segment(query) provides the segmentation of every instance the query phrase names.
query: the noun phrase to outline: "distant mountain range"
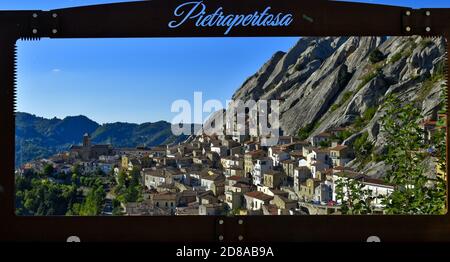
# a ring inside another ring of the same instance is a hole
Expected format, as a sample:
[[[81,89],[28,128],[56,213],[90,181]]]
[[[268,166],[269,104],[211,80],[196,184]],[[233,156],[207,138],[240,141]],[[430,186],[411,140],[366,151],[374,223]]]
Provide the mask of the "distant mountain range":
[[[104,144],[111,144],[116,147],[134,147],[142,145],[151,146],[183,142],[187,136],[174,136],[171,131],[171,124],[167,122],[163,121],[139,124],[118,122],[105,124],[101,125],[85,116],[70,116],[63,119],[54,118],[50,119],[36,116],[28,113],[18,112],[16,115],[16,166],[38,158],[48,157],[61,151],[67,150],[72,144],[80,144],[85,133],[90,134],[93,143]]]

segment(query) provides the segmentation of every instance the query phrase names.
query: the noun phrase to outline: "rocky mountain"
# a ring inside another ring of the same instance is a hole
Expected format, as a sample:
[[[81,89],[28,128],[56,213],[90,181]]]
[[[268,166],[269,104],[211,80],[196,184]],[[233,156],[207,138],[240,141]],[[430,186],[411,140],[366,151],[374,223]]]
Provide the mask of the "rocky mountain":
[[[16,116],[16,165],[38,158],[47,157],[58,152],[66,150],[72,145],[81,143],[83,134],[90,133],[93,143],[109,143],[119,147],[134,147],[140,145],[152,146],[164,144],[177,143],[185,140],[186,136],[174,136],[171,131],[171,124],[167,122],[163,121],[152,123],[135,124],[129,123],[114,123],[101,125],[84,116],[72,116],[61,119],[56,118],[48,119],[26,113],[18,112]]]
[[[375,151],[382,150],[383,139],[380,135],[380,118],[383,114],[382,105],[388,94],[394,94],[405,102],[413,102],[420,106],[424,118],[436,117],[442,100],[440,92],[445,82],[444,71],[446,44],[443,38],[425,38],[415,36],[411,37],[348,37],[302,38],[287,52],[277,52],[234,93],[233,98],[246,101],[250,99],[281,100],[280,125],[285,135],[299,135],[306,138],[332,128],[353,126],[351,135],[343,143],[350,144],[363,135],[367,135],[367,140],[375,145]],[[367,163],[362,168],[369,173],[380,173],[373,167],[374,163]]]

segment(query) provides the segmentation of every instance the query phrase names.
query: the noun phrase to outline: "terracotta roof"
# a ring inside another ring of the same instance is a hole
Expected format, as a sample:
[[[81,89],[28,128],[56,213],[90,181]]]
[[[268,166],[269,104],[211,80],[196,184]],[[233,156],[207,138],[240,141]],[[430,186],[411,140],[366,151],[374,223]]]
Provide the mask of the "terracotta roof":
[[[323,148],[313,148],[312,151],[314,151],[318,153],[328,153],[329,151],[329,149]]]
[[[393,187],[393,185],[386,182],[384,180],[372,178],[365,176],[362,178],[362,182],[365,183],[367,183],[376,185],[380,185]]]
[[[331,150],[336,151],[340,151],[345,149],[348,148],[346,145],[338,145],[336,146],[328,149]]]
[[[174,193],[166,192],[167,193],[154,194],[153,196],[153,200],[175,200],[177,195],[178,194]]]
[[[424,125],[436,125],[437,123],[437,121],[431,120],[425,120],[421,123]]]
[[[255,151],[251,151],[246,153],[245,154],[253,156],[261,154],[264,154],[264,151],[262,150],[253,150]]]
[[[226,179],[229,180],[239,181],[243,179],[241,176],[231,176]]]
[[[266,204],[262,206],[267,210],[267,212],[271,215],[278,215],[278,207],[275,205],[270,204]]]
[[[262,201],[269,201],[273,199],[273,197],[269,195],[263,193],[259,191],[251,191],[253,192],[248,192],[244,194],[249,197],[255,198]]]
[[[315,136],[329,137],[331,137],[333,135],[329,132],[324,132],[320,133],[317,135]]]

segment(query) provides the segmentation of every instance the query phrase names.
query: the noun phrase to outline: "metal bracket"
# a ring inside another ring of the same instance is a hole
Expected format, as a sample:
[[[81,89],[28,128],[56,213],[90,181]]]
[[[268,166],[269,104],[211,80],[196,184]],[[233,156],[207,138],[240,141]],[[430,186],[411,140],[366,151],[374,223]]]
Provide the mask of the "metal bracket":
[[[433,28],[431,27],[432,11],[425,9],[406,9],[402,15],[402,21],[403,29],[402,27],[403,32],[407,35],[433,35]]]
[[[244,218],[240,217],[226,217],[222,218],[218,218],[216,221],[217,225],[216,226],[216,237],[219,242],[240,242],[245,241],[245,225]]]
[[[55,12],[38,11],[30,12],[29,25],[30,26],[26,26],[21,30],[25,30],[21,34],[28,36],[24,38],[30,38],[51,37],[56,35],[60,32],[59,19],[59,15]]]

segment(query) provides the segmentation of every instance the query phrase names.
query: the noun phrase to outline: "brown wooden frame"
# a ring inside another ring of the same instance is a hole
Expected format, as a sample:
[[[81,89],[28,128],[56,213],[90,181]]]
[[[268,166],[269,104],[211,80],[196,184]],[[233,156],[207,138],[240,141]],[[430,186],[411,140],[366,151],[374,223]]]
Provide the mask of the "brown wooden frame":
[[[278,242],[365,241],[368,236],[377,235],[385,242],[406,241],[450,241],[450,215],[434,216],[303,216],[195,217],[19,217],[14,215],[15,109],[15,71],[16,41],[20,39],[36,40],[42,37],[59,38],[166,37],[223,37],[223,27],[196,28],[192,22],[176,29],[168,29],[167,24],[173,17],[173,9],[184,1],[170,0],[145,1],[80,7],[46,11],[35,10],[25,11],[0,11],[0,146],[2,150],[0,182],[0,241],[65,241],[68,236],[75,235],[86,241],[147,241],[170,242],[217,242],[222,235],[224,242],[238,242],[238,236],[243,236],[244,242],[257,242],[274,241]],[[222,0],[204,0],[212,11],[221,6],[230,13],[250,13],[270,5],[273,11],[294,14],[294,22],[288,27],[235,28],[225,37],[252,36],[402,36],[417,35],[446,37],[448,43],[450,31],[450,9],[422,9],[318,0],[248,0],[244,1]]]

